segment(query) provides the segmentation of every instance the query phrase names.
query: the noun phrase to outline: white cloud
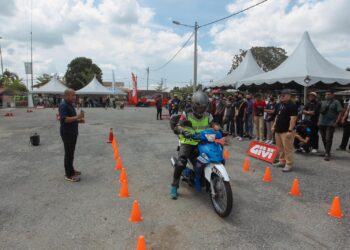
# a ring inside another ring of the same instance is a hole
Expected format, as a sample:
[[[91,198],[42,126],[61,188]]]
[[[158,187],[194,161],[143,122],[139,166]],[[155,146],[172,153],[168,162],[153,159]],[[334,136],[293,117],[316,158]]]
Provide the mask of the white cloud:
[[[147,66],[157,67],[166,62],[189,37],[190,33],[180,35],[156,22],[154,18],[156,10],[140,4],[138,0],[102,0],[96,5],[95,0],[34,0],[33,8],[34,70],[36,74],[47,73],[55,73],[64,74],[67,64],[77,56],[88,56],[103,69],[105,78],[111,80],[110,71],[116,70],[116,78],[129,77],[132,71],[139,74],[141,79],[145,78],[144,73]],[[217,24],[208,29],[201,29],[199,33],[199,44],[198,77],[199,81],[207,81],[224,77],[229,69],[233,55],[240,50],[256,46],[274,45],[284,47],[289,54],[296,46],[305,30],[309,31],[312,39],[320,52],[333,62],[342,67],[350,66],[348,58],[350,54],[350,34],[348,30],[350,26],[350,19],[348,15],[350,7],[350,0],[325,0],[321,1],[311,0],[271,0],[262,5],[245,13]],[[3,0],[0,12],[0,22],[7,25],[1,25],[0,32],[5,67],[17,72],[24,78],[24,69],[23,62],[30,60],[29,36],[30,28],[30,0]],[[168,83],[192,79],[193,57],[193,45],[188,45],[163,72],[152,72],[151,78],[155,75],[168,78]],[[233,13],[261,0],[237,0],[226,6],[227,13]],[[204,47],[205,39],[211,41]]]

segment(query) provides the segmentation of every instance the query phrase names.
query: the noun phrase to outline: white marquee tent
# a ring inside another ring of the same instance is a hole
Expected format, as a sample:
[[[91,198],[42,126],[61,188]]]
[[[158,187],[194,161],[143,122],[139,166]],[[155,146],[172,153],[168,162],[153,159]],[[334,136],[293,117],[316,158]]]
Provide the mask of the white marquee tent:
[[[34,89],[33,90],[31,93],[38,94],[63,94],[67,87],[61,83],[58,79],[54,78],[52,78],[49,82],[42,86],[42,87]]]
[[[271,71],[250,77],[239,81],[237,87],[244,85],[248,86],[254,84],[258,85],[280,83],[285,84],[294,82],[305,87],[308,87],[317,83],[321,82],[324,84],[330,84],[337,83],[343,85],[350,84],[350,72],[342,69],[334,65],[323,57],[317,50],[313,44],[307,31],[304,33],[301,40],[294,52],[277,68]]]
[[[243,60],[239,65],[237,68],[224,78],[215,82],[208,87],[211,88],[215,88],[226,87],[235,88],[238,81],[243,79],[246,78],[263,73],[264,71],[260,68],[251,52],[251,50],[248,50]]]
[[[105,87],[99,82],[98,81],[95,76],[92,80],[91,82],[81,89],[80,88],[77,92],[76,90],[76,94],[81,95],[108,95],[113,94],[113,91]]]

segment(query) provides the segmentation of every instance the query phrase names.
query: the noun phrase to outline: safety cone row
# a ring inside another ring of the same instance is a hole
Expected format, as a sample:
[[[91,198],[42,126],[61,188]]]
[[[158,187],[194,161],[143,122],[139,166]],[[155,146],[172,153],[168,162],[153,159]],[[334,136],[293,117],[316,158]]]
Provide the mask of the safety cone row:
[[[342,212],[341,204],[339,196],[335,196],[333,200],[332,204],[328,213],[329,216],[341,219],[344,215]],[[296,197],[301,196],[300,188],[299,185],[299,181],[296,177],[293,181],[289,194],[290,195]],[[270,167],[266,167],[264,175],[262,179],[265,182],[272,182],[271,170]],[[249,160],[250,159],[246,158],[243,165],[243,168],[242,168],[244,172],[248,172],[250,170],[249,165]]]
[[[128,188],[128,180],[127,176],[126,169],[123,167],[121,158],[119,154],[116,137],[114,136],[113,135],[112,129],[110,129],[109,140],[109,141],[112,145],[113,153],[114,153],[114,157],[117,161],[116,163],[115,170],[121,170],[119,177],[120,187],[121,185],[120,191],[118,195],[121,198],[127,198],[130,196]],[[141,215],[139,204],[137,200],[134,200],[132,207],[130,216],[128,220],[131,222],[136,223],[143,221],[143,217]],[[145,239],[143,235],[140,235],[137,243],[136,250],[146,250],[146,243]],[[111,132],[112,132],[112,136],[111,137]]]

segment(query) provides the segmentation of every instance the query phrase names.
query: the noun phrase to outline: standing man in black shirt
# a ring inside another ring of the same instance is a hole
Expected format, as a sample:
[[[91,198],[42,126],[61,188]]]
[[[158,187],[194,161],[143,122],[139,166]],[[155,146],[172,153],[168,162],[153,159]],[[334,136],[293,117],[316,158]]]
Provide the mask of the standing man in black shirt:
[[[318,134],[319,128],[318,124],[320,112],[321,103],[317,100],[317,94],[314,92],[310,92],[308,95],[308,101],[309,101],[305,106],[303,112],[304,116],[305,114],[305,118],[309,123],[309,127],[311,131],[310,138],[310,144],[312,148],[312,153],[316,153],[318,152],[319,144],[319,136]]]
[[[162,99],[161,95],[158,95],[156,101],[157,116],[157,120],[162,120]]]
[[[280,102],[276,109],[276,116],[275,121],[272,127],[272,133],[275,132],[276,145],[279,153],[279,162],[273,165],[276,167],[280,167],[283,168],[282,172],[288,172],[292,171],[293,166],[294,162],[294,149],[293,144],[295,136],[295,130],[298,113],[298,109],[295,103],[291,102],[291,90],[285,89],[281,92],[280,98]]]
[[[74,169],[73,165],[75,148],[77,140],[78,134],[78,123],[84,122],[84,115],[83,110],[78,116],[75,109],[72,104],[75,103],[76,98],[75,91],[71,89],[67,89],[64,93],[64,100],[59,107],[60,123],[60,134],[63,141],[65,153],[64,160],[65,174],[65,178],[67,181],[76,182],[80,181],[81,172]]]

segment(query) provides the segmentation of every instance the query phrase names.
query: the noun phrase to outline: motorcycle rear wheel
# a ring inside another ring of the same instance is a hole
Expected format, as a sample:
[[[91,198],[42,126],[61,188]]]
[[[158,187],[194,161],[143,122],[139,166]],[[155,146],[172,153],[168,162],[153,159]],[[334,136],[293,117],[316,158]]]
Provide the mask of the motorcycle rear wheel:
[[[232,190],[229,182],[226,181],[222,178],[217,175],[215,175],[212,179],[215,195],[210,194],[211,202],[215,211],[219,216],[224,218],[228,216],[231,213],[233,200],[232,194]]]

